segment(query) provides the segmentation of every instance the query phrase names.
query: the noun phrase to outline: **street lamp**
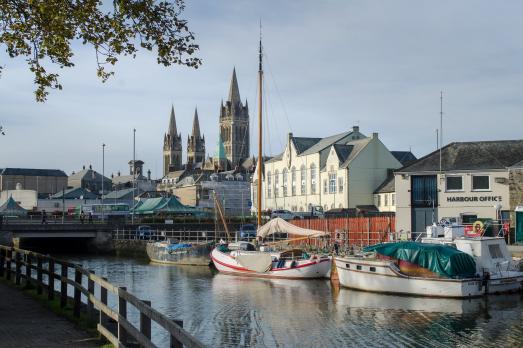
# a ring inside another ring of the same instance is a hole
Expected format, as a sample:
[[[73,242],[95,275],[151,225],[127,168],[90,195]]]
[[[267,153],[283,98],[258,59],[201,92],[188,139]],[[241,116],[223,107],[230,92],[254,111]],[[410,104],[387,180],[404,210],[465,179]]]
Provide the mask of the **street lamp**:
[[[102,145],[102,187],[101,203],[102,205],[101,209],[102,213],[102,224],[104,221],[104,205],[103,207],[104,201],[104,178],[105,180],[104,171],[105,153],[105,148],[106,144],[104,142]]]

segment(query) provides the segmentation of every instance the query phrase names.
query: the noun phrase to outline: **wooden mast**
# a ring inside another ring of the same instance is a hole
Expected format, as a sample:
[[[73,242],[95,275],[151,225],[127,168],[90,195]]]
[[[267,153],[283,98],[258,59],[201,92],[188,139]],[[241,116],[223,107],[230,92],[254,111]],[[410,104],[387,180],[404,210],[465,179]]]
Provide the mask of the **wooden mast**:
[[[260,21],[260,29],[259,52],[259,60],[258,83],[259,96],[258,105],[258,153],[257,170],[258,174],[257,183],[257,219],[258,229],[262,224],[262,172],[263,168],[262,167],[263,163],[262,158],[262,100],[263,80],[262,57],[262,48],[261,25]]]

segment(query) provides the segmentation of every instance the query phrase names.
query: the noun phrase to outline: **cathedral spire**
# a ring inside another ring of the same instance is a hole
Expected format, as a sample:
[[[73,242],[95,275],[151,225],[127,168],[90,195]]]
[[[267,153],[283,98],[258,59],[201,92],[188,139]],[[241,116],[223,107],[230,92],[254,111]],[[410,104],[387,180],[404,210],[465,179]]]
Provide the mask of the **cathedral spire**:
[[[168,134],[173,138],[178,136],[176,124],[174,109],[174,108],[173,104],[172,106],[169,123]]]
[[[241,103],[240,94],[236,75],[235,68],[233,68],[233,72],[231,80],[230,88],[228,101],[230,101],[232,105],[236,105],[237,103]]]
[[[198,115],[197,108],[195,108],[195,112],[193,121],[192,136],[196,139],[200,138],[200,129]]]

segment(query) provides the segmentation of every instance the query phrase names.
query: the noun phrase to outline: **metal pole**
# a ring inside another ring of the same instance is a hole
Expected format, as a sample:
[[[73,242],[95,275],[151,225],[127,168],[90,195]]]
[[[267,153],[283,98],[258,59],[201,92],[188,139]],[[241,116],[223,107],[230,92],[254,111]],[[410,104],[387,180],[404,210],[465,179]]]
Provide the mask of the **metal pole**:
[[[263,97],[262,99],[263,81],[262,54],[261,21],[260,24],[260,31],[259,54],[259,62],[258,81],[259,85],[258,87],[259,91],[258,110],[258,126],[259,130],[258,135],[258,154],[257,169],[258,173],[257,184],[257,221],[258,229],[262,224],[262,189],[263,191],[262,182],[262,172],[263,168],[262,155],[262,105]]]
[[[65,204],[65,188],[63,188],[62,191],[62,224],[64,224],[64,220]],[[56,220],[55,221],[56,223]]]
[[[104,221],[104,179],[105,179],[104,172],[104,167],[105,157],[104,152],[105,154],[105,148],[106,144],[104,142],[102,145],[102,189],[101,202],[102,208],[101,206],[102,214],[102,224]]]
[[[133,196],[132,207],[130,208],[133,208],[135,204],[135,159],[135,140],[136,130],[137,129],[133,128],[133,167],[132,165],[133,173]],[[131,216],[132,224],[134,224],[134,209]]]
[[[443,93],[441,90],[440,95],[440,131],[439,136],[440,134],[439,151],[439,155],[440,159],[439,160],[439,170],[441,175],[442,169],[442,156],[443,136],[443,128],[442,130],[443,124],[443,114],[442,107]]]

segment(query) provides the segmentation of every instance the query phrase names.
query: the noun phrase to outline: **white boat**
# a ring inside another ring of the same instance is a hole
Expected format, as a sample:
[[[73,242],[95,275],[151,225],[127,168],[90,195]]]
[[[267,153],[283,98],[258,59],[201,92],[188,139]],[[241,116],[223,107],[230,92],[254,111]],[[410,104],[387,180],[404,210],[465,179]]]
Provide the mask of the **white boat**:
[[[282,251],[272,251],[258,250],[253,243],[245,242],[238,242],[225,245],[218,245],[211,253],[211,258],[217,270],[224,273],[267,278],[282,278],[299,279],[322,278],[330,277],[332,258],[326,255],[309,254],[301,249],[293,249]],[[313,238],[328,235],[324,232],[301,228],[293,225],[280,218],[275,218],[257,230],[257,239],[260,240],[276,233],[285,233],[306,238]]]
[[[209,254],[214,246],[214,242],[182,243],[177,241],[167,240],[168,241],[151,242],[147,243],[146,248],[147,255],[152,262],[159,263],[181,265],[208,266],[210,262]]]
[[[383,259],[380,255],[380,245],[372,247],[377,252],[365,255],[352,257],[337,257],[335,261],[340,283],[344,287],[366,291],[424,296],[465,298],[481,296],[487,294],[515,292],[522,290],[523,272],[519,272],[513,263],[504,239],[500,237],[477,237],[473,238],[460,237],[452,239],[442,238],[429,238],[421,243],[415,242],[409,242],[382,244],[382,246],[396,244],[401,244],[406,248],[448,248],[444,252],[455,250],[457,267],[469,257],[474,263],[475,271],[472,275],[470,270],[462,274],[445,274],[445,272],[435,272],[437,264],[431,269],[410,263],[404,258],[397,258]],[[441,268],[454,268],[450,261],[446,264],[439,264]],[[405,250],[399,250],[395,255],[406,254]],[[442,263],[435,254],[433,262]]]

